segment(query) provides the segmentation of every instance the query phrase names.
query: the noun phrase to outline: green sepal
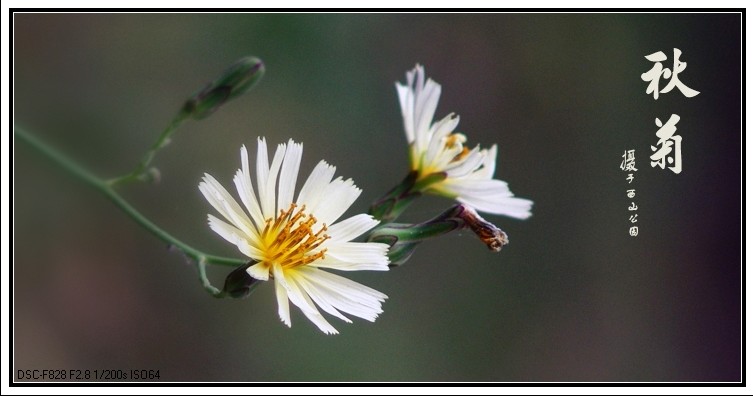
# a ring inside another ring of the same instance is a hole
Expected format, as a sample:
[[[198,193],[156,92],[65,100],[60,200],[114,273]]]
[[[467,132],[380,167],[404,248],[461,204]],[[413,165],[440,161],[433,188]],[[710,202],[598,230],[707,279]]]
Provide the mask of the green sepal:
[[[223,293],[227,296],[233,298],[245,298],[249,296],[261,282],[257,279],[250,276],[246,270],[252,265],[257,263],[253,261],[249,262],[236,268],[227,275],[223,288]]]
[[[220,77],[207,85],[192,96],[184,105],[181,112],[196,119],[202,119],[207,117],[213,113],[227,101],[236,97],[247,91],[257,83],[263,75],[265,70],[264,63],[259,59],[250,55],[237,61],[222,73]]]
[[[399,185],[395,187],[382,197],[374,202],[371,206],[368,213],[377,219],[383,222],[390,222],[397,218],[415,199],[421,196],[420,192],[414,189],[415,184],[418,174],[414,171],[408,174]]]
[[[423,177],[417,180],[413,188],[414,191],[422,192],[430,188],[434,184],[441,182],[447,178],[447,172],[436,172]]]

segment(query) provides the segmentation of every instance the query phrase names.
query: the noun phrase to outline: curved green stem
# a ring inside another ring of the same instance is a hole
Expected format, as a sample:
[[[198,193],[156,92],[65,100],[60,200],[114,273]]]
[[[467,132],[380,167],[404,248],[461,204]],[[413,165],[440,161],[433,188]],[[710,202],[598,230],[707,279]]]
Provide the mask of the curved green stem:
[[[115,186],[123,183],[141,179],[143,176],[145,171],[155,156],[158,151],[169,143],[169,138],[176,129],[187,119],[189,115],[186,111],[182,110],[162,132],[158,138],[153,144],[137,166],[133,171],[125,175],[108,180],[107,184],[111,186]]]
[[[202,258],[202,259],[197,260],[196,264],[200,279],[205,290],[209,293],[214,297],[218,298],[222,298],[226,297],[226,293],[220,290],[211,284],[207,276],[206,271],[206,260]]]
[[[38,139],[21,128],[14,126],[14,136],[23,141],[43,155],[57,164],[69,173],[109,198],[114,204],[140,225],[166,243],[177,248],[198,263],[215,264],[235,267],[245,264],[246,260],[218,256],[207,254],[179,240],[155,224],[140,213],[113,189],[113,183],[101,179],[69,158]]]

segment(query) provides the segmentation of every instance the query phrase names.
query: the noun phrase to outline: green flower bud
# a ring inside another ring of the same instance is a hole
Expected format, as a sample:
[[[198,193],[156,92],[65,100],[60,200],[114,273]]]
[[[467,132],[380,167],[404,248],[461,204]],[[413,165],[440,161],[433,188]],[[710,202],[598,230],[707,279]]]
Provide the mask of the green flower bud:
[[[232,65],[217,79],[192,96],[185,104],[182,111],[183,113],[196,119],[203,119],[210,115],[226,102],[245,92],[255,85],[262,77],[265,70],[264,64],[260,59],[250,56],[239,60]]]
[[[243,298],[248,297],[251,293],[260,283],[258,280],[250,276],[246,271],[246,269],[256,262],[251,261],[248,263],[240,266],[228,274],[225,280],[223,291],[224,294],[232,298]]]

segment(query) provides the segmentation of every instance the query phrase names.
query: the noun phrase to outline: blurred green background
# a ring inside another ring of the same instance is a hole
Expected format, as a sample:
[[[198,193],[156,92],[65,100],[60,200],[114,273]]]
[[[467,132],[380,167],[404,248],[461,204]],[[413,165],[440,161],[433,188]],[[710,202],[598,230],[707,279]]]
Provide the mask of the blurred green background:
[[[154,162],[163,175],[160,184],[125,186],[123,195],[153,221],[190,244],[218,255],[240,255],[206,226],[206,213],[213,211],[196,188],[205,171],[229,186],[239,163],[238,147],[264,135],[272,145],[291,138],[304,143],[303,174],[324,157],[365,191],[347,214],[365,212],[370,202],[400,181],[408,169],[407,152],[394,83],[419,61],[443,88],[437,118],[455,111],[471,145],[500,144],[496,177],[508,181],[514,194],[534,200],[533,217],[525,221],[486,215],[509,234],[511,243],[495,255],[467,232],[424,243],[406,265],[388,272],[345,274],[390,296],[379,319],[373,324],[358,319],[351,326],[329,317],[342,334],[325,337],[295,308],[291,330],[279,322],[272,284],[264,284],[247,300],[215,300],[200,287],[194,267],[138,226],[104,198],[56,169],[19,141],[14,146],[14,238],[13,303],[14,369],[160,369],[161,380],[186,381],[737,381],[741,379],[741,19],[739,14],[92,14],[14,14],[14,121],[107,178],[130,171],[187,98],[241,56],[256,55],[264,60],[268,71],[256,89],[228,104],[206,120],[187,122]],[[653,66],[644,55],[679,48],[687,67],[679,79],[702,94],[687,99],[676,89],[653,100],[639,76]],[[676,134],[682,136],[683,173],[649,167],[650,145],[656,145],[654,118],[666,121],[673,112],[681,117]],[[410,208],[406,220],[423,221],[449,206],[451,201],[429,196]],[[629,237],[627,188],[637,189],[639,237]],[[635,149],[638,170],[630,186],[619,167],[624,150]],[[209,276],[220,285],[228,269],[213,266]]]

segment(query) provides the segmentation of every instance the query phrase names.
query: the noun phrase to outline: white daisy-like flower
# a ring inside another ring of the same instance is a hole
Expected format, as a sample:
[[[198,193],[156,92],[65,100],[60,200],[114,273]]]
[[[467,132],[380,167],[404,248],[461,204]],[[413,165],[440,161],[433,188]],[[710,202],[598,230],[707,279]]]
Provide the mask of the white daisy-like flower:
[[[455,199],[480,211],[522,219],[529,218],[533,201],[515,197],[504,181],[493,179],[497,153],[497,145],[487,149],[481,149],[477,146],[471,150],[465,146],[466,136],[460,133],[453,132],[459,123],[459,117],[452,113],[439,121],[433,122],[434,115],[440,98],[441,86],[431,79],[426,80],[423,67],[417,64],[414,69],[407,72],[407,85],[396,83],[407,139],[410,145],[410,158],[412,170],[418,173],[417,184],[431,175],[442,175],[439,180],[426,186],[424,190]]]
[[[336,168],[323,161],[319,162],[303,185],[294,202],[294,194],[302,153],[302,145],[291,141],[279,145],[270,164],[265,139],[259,138],[256,171],[256,193],[252,185],[248,156],[245,146],[241,148],[241,166],[233,180],[245,211],[240,206],[213,176],[206,173],[198,188],[212,206],[221,214],[224,220],[208,214],[209,226],[223,238],[237,246],[240,252],[257,262],[247,269],[248,275],[260,280],[274,279],[279,317],[286,325],[291,326],[289,301],[296,305],[319,329],[328,334],[338,334],[337,330],[322,316],[317,307],[348,323],[352,323],[343,313],[359,317],[373,322],[382,311],[381,305],[388,296],[380,292],[322,269],[325,268],[344,271],[372,270],[388,271],[387,245],[382,243],[356,242],[351,241],[380,223],[367,214],[361,214],[336,222],[361,193],[351,179],[333,178]]]

